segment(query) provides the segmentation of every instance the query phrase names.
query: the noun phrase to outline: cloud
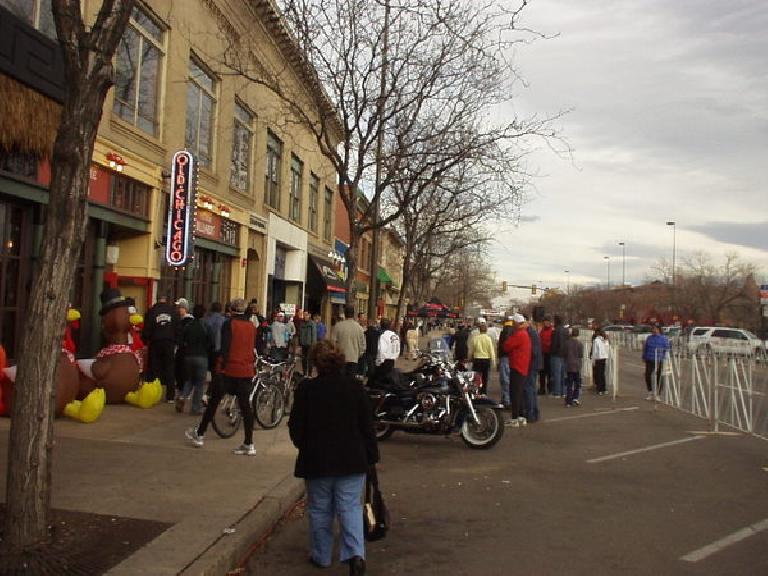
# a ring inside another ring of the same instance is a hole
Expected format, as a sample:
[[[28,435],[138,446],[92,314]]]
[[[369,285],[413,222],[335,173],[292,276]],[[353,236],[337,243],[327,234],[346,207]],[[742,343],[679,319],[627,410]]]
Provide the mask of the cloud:
[[[750,248],[755,248],[761,250],[768,250],[768,221],[760,222],[709,222],[704,224],[688,226],[690,229],[700,233],[714,240],[725,243],[738,245]]]

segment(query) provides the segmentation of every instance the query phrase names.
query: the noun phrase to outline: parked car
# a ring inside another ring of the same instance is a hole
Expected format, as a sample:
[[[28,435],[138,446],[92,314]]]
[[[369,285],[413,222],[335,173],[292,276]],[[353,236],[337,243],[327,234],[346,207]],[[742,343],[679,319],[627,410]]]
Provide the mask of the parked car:
[[[653,332],[653,327],[650,325],[644,324],[632,326],[631,334],[635,335],[638,343],[644,343],[647,339]]]
[[[632,327],[628,325],[609,325],[602,328],[606,333],[611,332],[627,332],[631,331]]]
[[[688,343],[688,349],[690,353],[715,353],[719,354],[760,355],[764,349],[764,345],[762,341],[749,331],[743,329],[726,327],[695,327],[692,331]]]

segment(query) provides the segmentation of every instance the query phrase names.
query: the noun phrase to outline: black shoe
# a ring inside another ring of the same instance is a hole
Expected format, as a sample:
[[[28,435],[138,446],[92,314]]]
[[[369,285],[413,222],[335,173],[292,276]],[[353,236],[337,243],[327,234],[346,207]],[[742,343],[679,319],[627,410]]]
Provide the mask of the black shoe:
[[[353,556],[349,561],[349,572],[350,576],[363,576],[366,572],[366,565],[365,561],[362,557],[358,556]]]

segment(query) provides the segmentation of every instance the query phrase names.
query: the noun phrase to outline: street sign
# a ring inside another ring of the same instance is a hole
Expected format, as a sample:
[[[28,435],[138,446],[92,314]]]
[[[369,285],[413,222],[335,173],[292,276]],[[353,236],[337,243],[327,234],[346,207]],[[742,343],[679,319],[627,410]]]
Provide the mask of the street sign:
[[[760,285],[760,298],[761,304],[768,304],[768,284],[764,285]]]

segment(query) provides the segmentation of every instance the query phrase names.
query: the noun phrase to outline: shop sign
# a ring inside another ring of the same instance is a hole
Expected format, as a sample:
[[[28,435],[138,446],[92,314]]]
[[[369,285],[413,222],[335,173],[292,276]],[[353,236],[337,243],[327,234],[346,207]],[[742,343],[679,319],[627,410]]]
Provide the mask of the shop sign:
[[[218,241],[221,241],[222,237],[221,232],[222,218],[218,215],[206,210],[198,210],[196,214],[196,235]]]
[[[249,217],[249,228],[254,231],[260,232],[266,234],[267,230],[267,220],[263,218],[257,214],[251,213]]]
[[[187,264],[193,253],[193,233],[192,226],[195,201],[195,185],[196,167],[193,155],[187,151],[179,151],[174,154],[172,162],[171,187],[171,196],[169,207],[166,246],[166,259],[169,265],[179,267]]]

